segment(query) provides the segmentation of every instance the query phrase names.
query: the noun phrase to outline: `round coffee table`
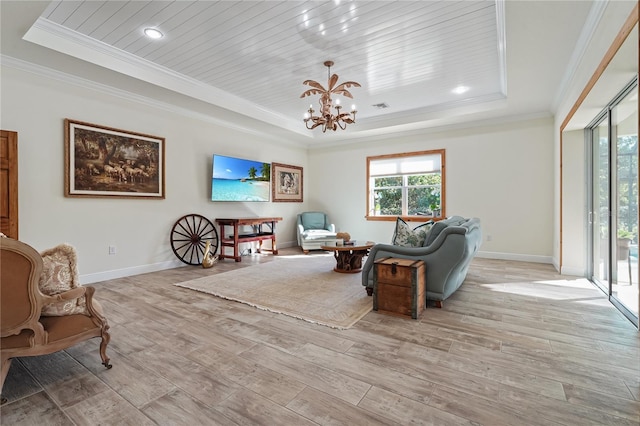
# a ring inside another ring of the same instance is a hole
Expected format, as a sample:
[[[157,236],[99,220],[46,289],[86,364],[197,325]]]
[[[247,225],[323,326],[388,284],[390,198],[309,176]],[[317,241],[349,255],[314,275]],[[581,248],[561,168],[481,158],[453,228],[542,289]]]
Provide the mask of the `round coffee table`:
[[[356,273],[361,271],[362,267],[362,258],[368,254],[369,250],[376,243],[369,241],[354,241],[353,244],[345,244],[338,246],[321,246],[321,250],[333,251],[336,261],[336,267],[332,270],[342,273]]]

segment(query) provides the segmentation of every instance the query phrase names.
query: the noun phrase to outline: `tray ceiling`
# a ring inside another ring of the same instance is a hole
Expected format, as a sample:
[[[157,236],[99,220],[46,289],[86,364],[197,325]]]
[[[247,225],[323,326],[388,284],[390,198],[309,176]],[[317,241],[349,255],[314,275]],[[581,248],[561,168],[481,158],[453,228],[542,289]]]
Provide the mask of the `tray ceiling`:
[[[333,1],[53,1],[46,7],[24,36],[25,40],[210,104],[285,130],[295,138],[345,137],[349,133],[367,135],[428,126],[429,120],[503,107],[508,95],[507,48],[511,50],[504,2],[500,1]],[[331,72],[340,75],[340,81],[351,80],[359,82],[363,87],[353,89],[354,100],[341,100],[344,105],[357,104],[358,122],[344,131],[331,135],[305,129],[301,118],[311,102],[317,106],[317,97],[301,99],[304,80],[311,79],[326,84],[328,70],[322,65],[325,60],[335,61]],[[569,39],[562,51],[565,56],[562,66],[566,65],[589,8],[581,5],[573,9],[580,22],[564,27]],[[556,9],[558,16],[537,10],[529,16],[534,20],[546,15],[551,24],[569,15],[570,7]],[[159,29],[165,36],[155,41],[144,36],[144,28]],[[556,71],[554,91],[562,77]]]

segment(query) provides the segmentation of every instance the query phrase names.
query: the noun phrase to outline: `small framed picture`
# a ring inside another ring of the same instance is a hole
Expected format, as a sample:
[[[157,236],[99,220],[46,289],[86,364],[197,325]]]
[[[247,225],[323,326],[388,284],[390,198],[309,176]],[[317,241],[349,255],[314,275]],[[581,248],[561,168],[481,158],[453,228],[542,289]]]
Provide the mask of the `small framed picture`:
[[[65,197],[104,197],[165,199],[165,142],[164,138],[82,122],[65,119]]]
[[[301,167],[277,163],[272,163],[271,171],[272,179],[272,202],[303,202],[303,168]]]

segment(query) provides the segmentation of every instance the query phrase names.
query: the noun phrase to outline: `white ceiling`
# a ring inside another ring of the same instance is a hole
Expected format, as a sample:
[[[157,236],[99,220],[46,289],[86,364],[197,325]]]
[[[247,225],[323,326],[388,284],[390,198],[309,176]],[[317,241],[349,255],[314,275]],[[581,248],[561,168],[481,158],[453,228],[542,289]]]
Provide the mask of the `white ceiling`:
[[[337,140],[367,138],[379,135],[497,117],[550,114],[570,67],[573,53],[595,2],[581,1],[385,1],[332,0],[326,1],[91,1],[18,2],[2,1],[2,59],[9,57],[45,66],[163,102],[171,102],[224,122],[254,131],[268,130],[270,134],[313,147]],[[363,86],[351,90],[355,100],[342,100],[345,105],[357,104],[359,119],[344,132],[307,131],[301,118],[311,102],[316,105],[318,97],[301,99],[304,80],[311,79],[326,85],[325,59],[336,62],[331,72],[340,75],[340,81],[355,80]],[[157,28],[166,35],[160,40],[151,40],[142,35],[145,27]],[[460,85],[470,88],[462,95],[451,92]],[[390,107],[378,110],[373,104],[385,103]]]

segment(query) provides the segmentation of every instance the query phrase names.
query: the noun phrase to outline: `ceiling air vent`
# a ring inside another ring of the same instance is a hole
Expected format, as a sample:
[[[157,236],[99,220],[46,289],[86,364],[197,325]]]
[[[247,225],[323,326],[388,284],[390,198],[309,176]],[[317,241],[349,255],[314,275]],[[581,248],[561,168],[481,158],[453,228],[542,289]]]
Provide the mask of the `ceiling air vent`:
[[[378,109],[382,109],[389,108],[389,105],[383,102],[382,103],[374,104],[372,106]]]

